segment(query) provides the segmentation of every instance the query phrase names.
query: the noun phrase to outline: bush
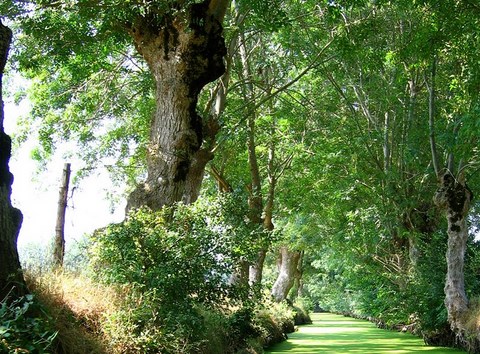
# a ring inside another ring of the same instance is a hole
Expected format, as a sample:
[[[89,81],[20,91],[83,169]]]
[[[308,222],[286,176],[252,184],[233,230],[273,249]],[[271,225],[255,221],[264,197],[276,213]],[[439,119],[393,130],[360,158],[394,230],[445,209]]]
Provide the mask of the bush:
[[[81,274],[55,273],[43,273],[37,278],[29,277],[29,285],[45,305],[54,325],[53,330],[58,332],[55,341],[59,353],[103,353],[107,353],[220,354],[261,353],[263,346],[285,339],[285,330],[293,330],[293,311],[284,305],[268,301],[264,306],[256,305],[256,292],[251,289],[243,292],[229,283],[235,265],[241,260],[247,260],[258,251],[251,241],[256,237],[256,229],[250,227],[243,217],[235,214],[234,201],[227,198],[205,206],[201,202],[188,206],[180,205],[157,212],[144,209],[131,213],[123,223],[108,226],[91,237],[88,251],[90,258],[89,269],[91,278]]]
[[[308,314],[307,310],[300,305],[294,305],[293,308],[295,314],[294,315],[294,324],[297,325],[311,324],[313,322]]]
[[[157,289],[159,303],[167,307],[182,307],[191,302],[212,306],[219,304],[227,297],[233,298],[237,295],[228,282],[236,259],[235,251],[242,246],[236,244],[231,232],[225,232],[228,226],[216,224],[199,205],[185,206],[180,204],[173,208],[165,208],[157,213],[144,208],[129,214],[123,223],[111,225],[93,237],[92,262],[93,273],[101,280],[111,284],[130,284],[141,290]]]
[[[244,219],[231,214],[225,215],[225,207],[228,211],[232,204],[227,198],[209,202],[208,207],[200,201],[188,206],[181,204],[155,212],[145,208],[130,213],[124,222],[110,226],[92,236],[91,260],[90,267],[95,278],[103,283],[128,287],[128,293],[122,306],[106,320],[107,324],[104,329],[107,335],[122,352],[199,353],[208,337],[202,329],[205,322],[204,311],[215,311],[226,304],[233,305],[242,303],[249,295],[230,284],[229,279],[236,263],[257,251],[248,241],[251,233]],[[233,331],[242,330],[230,323],[226,326]]]
[[[258,335],[256,339],[265,348],[277,343],[281,342],[287,338],[287,333],[291,333],[295,330],[294,321],[295,314],[291,306],[289,306],[286,302],[278,303],[272,300],[269,294],[265,294],[264,297],[263,302],[256,307],[253,321]]]

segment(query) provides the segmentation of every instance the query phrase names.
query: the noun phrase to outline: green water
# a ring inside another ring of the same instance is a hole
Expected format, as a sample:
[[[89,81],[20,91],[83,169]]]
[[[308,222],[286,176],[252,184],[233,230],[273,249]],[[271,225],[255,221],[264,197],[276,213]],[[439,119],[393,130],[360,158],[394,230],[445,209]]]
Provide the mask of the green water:
[[[331,314],[312,314],[313,325],[300,326],[299,331],[289,335],[288,341],[279,344],[267,351],[267,353],[295,353],[299,354],[324,353],[328,354],[335,353],[364,353],[368,354],[389,353],[412,353],[423,352],[435,354],[446,353],[466,353],[462,351],[448,348],[425,346],[423,340],[410,334],[379,329],[373,324],[367,321],[359,320]]]

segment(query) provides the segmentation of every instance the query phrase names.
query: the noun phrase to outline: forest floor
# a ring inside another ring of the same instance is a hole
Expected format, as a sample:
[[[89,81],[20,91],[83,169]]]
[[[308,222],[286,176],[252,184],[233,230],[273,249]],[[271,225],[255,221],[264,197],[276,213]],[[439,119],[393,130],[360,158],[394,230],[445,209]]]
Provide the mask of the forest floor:
[[[425,346],[422,339],[407,333],[378,329],[375,325],[367,321],[348,318],[343,316],[326,313],[316,314],[311,315],[313,321],[311,325],[300,326],[298,331],[289,335],[289,340],[279,344],[268,350],[269,354],[286,353],[308,354],[319,353],[366,353],[370,354],[387,353],[409,353],[426,352],[434,354],[447,353],[465,353],[464,351],[447,348]]]

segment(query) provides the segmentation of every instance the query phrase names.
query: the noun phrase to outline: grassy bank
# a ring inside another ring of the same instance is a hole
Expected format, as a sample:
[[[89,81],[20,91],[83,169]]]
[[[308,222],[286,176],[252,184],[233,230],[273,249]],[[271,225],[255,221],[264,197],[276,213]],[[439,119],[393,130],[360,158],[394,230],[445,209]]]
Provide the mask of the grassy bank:
[[[425,346],[422,339],[407,333],[402,333],[379,329],[369,322],[331,314],[312,314],[313,324],[300,327],[299,331],[293,334],[289,335],[289,340],[279,344],[266,352],[273,354],[282,353],[300,353],[304,354],[317,353],[367,353],[371,354],[390,353],[408,353],[425,352],[438,354],[442,353],[462,353],[463,351],[455,349]]]

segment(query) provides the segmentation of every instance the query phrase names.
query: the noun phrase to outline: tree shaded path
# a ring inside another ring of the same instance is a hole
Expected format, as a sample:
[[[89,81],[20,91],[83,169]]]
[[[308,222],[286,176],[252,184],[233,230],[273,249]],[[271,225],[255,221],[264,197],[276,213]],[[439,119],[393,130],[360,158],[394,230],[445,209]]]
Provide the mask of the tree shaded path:
[[[312,314],[313,325],[300,326],[299,331],[289,335],[289,340],[278,345],[266,352],[273,354],[280,353],[299,353],[303,354],[320,353],[366,353],[370,354],[387,353],[410,353],[425,352],[438,354],[443,353],[464,353],[463,351],[448,348],[432,347],[425,346],[422,339],[409,334],[379,329],[373,324],[369,322],[331,314]]]

